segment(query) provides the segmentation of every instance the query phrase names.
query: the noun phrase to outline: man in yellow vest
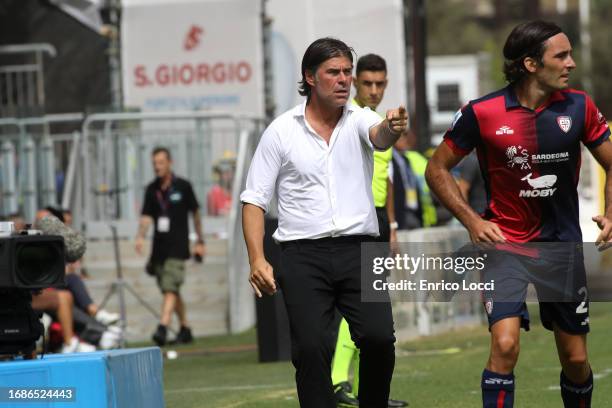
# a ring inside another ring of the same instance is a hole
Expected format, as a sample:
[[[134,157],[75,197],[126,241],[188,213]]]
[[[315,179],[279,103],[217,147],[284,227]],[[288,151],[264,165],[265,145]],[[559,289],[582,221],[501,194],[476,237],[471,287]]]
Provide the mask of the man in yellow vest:
[[[358,406],[358,399],[351,391],[357,392],[359,377],[359,352],[352,340],[346,320],[342,319],[340,324],[337,343],[332,366],[332,381],[339,407],[349,407]],[[389,168],[392,158],[392,148],[383,152],[375,151],[372,187],[373,196],[379,225],[380,236],[377,241],[393,243],[397,242],[397,236],[396,232],[398,225],[395,220],[393,190],[389,176]],[[374,54],[367,54],[358,59],[354,83],[356,94],[352,102],[361,107],[368,107],[375,112],[382,99],[388,82],[386,64],[383,58]],[[409,405],[404,401],[389,399],[389,407],[403,407]],[[348,380],[349,370],[352,362],[354,369],[354,380],[352,387]]]

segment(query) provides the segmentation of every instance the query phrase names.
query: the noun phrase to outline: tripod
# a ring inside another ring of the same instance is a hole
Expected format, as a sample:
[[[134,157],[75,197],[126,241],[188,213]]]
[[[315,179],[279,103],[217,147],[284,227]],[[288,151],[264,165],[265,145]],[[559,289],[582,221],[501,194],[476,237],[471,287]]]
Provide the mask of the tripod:
[[[120,325],[121,331],[119,343],[120,348],[125,348],[126,345],[125,334],[127,322],[127,311],[125,303],[125,294],[124,290],[126,290],[159,321],[160,316],[156,310],[139,295],[136,292],[130,284],[124,280],[122,270],[119,248],[117,229],[116,225],[111,224],[110,227],[112,234],[117,275],[115,280],[101,303],[100,308],[103,308],[112,295],[117,294],[119,299],[120,313]]]

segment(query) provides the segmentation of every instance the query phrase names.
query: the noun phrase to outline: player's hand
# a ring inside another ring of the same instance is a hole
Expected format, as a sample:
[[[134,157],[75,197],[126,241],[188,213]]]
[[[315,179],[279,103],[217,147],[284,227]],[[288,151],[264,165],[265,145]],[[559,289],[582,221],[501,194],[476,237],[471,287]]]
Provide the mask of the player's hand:
[[[141,237],[136,237],[135,242],[135,250],[138,255],[142,255],[143,253],[144,239]]]
[[[601,231],[596,241],[596,243],[598,250],[602,251],[608,248],[612,247],[612,219],[605,216],[598,215],[591,218],[595,222],[596,222]]]
[[[276,291],[276,285],[273,274],[273,267],[263,258],[258,259],[251,266],[249,281],[257,297],[262,297],[262,292],[272,296]]]
[[[386,121],[387,119],[389,129],[394,133],[397,134],[404,132],[407,128],[408,120],[408,115],[404,106],[400,106],[398,109],[388,110],[386,114]]]
[[[468,226],[468,231],[470,235],[470,238],[473,243],[502,243],[507,241],[498,225],[492,222],[483,219],[479,219],[472,225]]]

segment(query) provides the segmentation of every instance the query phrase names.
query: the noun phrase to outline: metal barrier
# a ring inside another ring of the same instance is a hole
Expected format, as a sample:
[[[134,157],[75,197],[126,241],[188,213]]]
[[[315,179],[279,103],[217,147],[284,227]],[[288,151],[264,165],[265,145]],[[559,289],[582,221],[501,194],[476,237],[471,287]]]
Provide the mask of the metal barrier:
[[[41,44],[29,44],[0,46],[0,57],[9,58],[11,64],[0,66],[0,116],[19,116],[23,112],[30,116],[33,112],[44,112],[45,94],[43,63],[45,54],[52,57],[56,56],[56,50],[52,45],[45,43]]]
[[[83,175],[82,186],[84,190],[82,208],[84,218],[90,221],[109,219],[137,219],[146,185],[154,178],[149,154],[156,145],[166,146],[172,153],[175,172],[188,178],[192,183],[197,196],[204,197],[214,183],[212,169],[214,161],[223,157],[225,151],[235,154],[241,130],[257,128],[260,119],[250,116],[210,112],[151,112],[147,113],[129,113],[95,114],[87,117],[83,124],[83,143],[82,147]]]
[[[73,134],[54,130],[55,125],[68,125],[74,128],[79,126],[83,118],[83,114],[59,114],[33,118],[10,118],[0,119],[0,135],[1,155],[0,168],[2,175],[1,197],[0,201],[1,215],[6,216],[21,212],[27,221],[32,221],[37,209],[48,205],[57,206],[60,202],[56,188],[56,183],[62,188],[64,183],[58,183],[57,177],[61,178],[65,171],[65,165],[62,161],[64,151],[70,152],[75,138]]]

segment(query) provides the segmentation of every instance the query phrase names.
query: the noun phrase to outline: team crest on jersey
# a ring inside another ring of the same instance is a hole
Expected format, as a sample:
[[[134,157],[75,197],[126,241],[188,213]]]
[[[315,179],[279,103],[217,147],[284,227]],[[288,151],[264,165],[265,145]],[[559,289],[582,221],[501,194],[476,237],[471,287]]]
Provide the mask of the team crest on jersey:
[[[572,122],[571,117],[567,116],[558,116],[557,118],[557,122],[562,131],[563,131],[567,134],[571,128],[572,124]]]
[[[493,300],[490,299],[485,302],[485,309],[488,315],[491,315],[493,311]]]

